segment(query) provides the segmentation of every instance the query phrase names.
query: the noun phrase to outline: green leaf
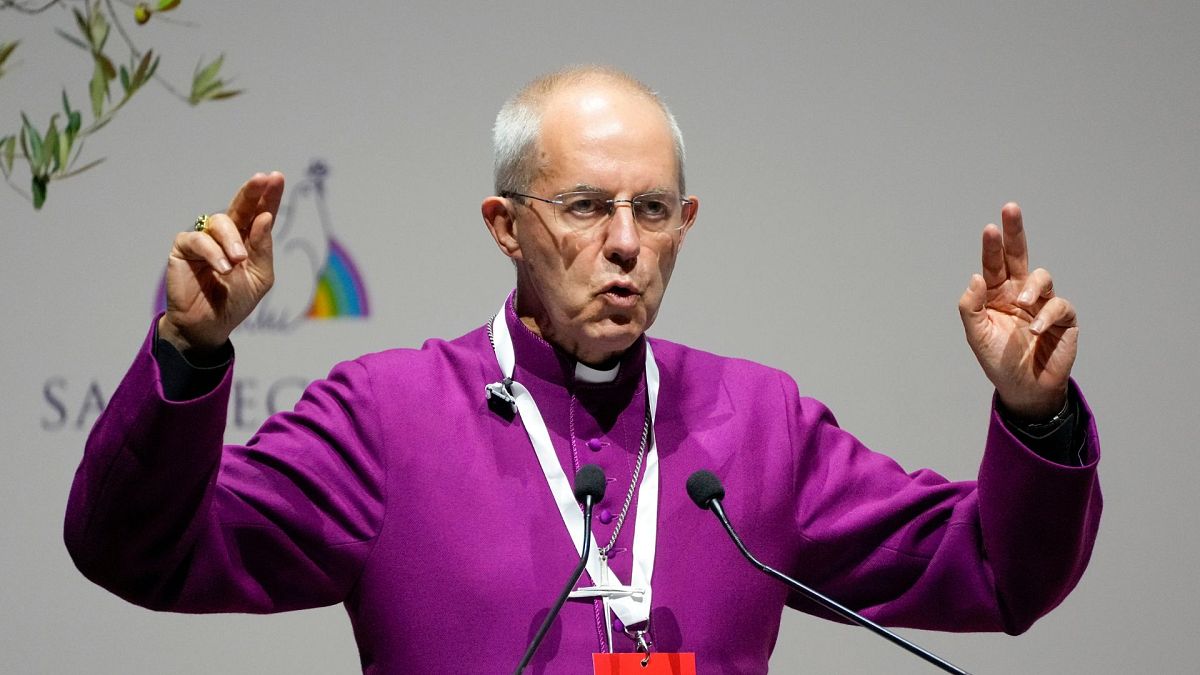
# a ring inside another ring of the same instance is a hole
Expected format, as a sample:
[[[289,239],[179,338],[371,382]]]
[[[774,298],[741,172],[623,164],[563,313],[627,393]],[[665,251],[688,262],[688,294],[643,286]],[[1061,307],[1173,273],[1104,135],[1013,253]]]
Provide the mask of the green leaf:
[[[123,90],[127,94],[131,93],[131,85],[129,73],[125,66],[123,65],[119,68],[120,80]]]
[[[100,118],[103,112],[103,105],[108,93],[108,82],[98,61],[95,67],[93,76],[89,84],[89,90],[94,118]]]
[[[172,10],[179,6],[181,0],[158,0],[156,11],[162,12]]]
[[[220,68],[223,62],[223,53],[206,66],[198,67],[193,80],[193,91],[203,89],[216,80]]]
[[[83,41],[65,32],[60,29],[56,28],[55,31],[58,35],[67,41],[81,49],[88,52],[92,51],[90,46]]]
[[[0,142],[0,150],[4,154],[2,155],[6,168],[4,173],[11,173],[13,164],[15,158],[16,140],[15,136],[10,135]]]
[[[145,77],[147,80],[153,77],[156,71],[160,61],[160,57],[156,57],[151,64]]]
[[[47,162],[47,158],[42,138],[24,113],[22,113],[23,127],[23,133],[28,138],[26,155],[30,162],[31,166],[31,171],[36,174],[42,171]]]
[[[198,102],[208,99],[213,94],[221,89],[224,83],[219,80],[208,84],[201,89],[193,91],[193,98]]]
[[[3,66],[5,62],[19,44],[19,40],[14,42],[4,43],[0,42],[0,72],[3,72]]]
[[[42,168],[48,168],[51,174],[63,166],[60,156],[60,143],[59,132],[57,128],[57,115],[53,115],[51,119],[48,129],[45,135],[44,149],[47,159],[47,166]]]
[[[90,13],[91,22],[89,26],[89,33],[90,41],[94,48],[97,52],[101,51],[104,47],[110,32],[110,27],[103,12],[99,10],[99,2],[96,6]]]
[[[91,45],[91,34],[88,23],[88,19],[76,8],[72,9],[78,27],[81,33],[87,41],[89,45]],[[88,45],[87,49],[91,51],[94,47]]]
[[[57,171],[64,171],[69,167],[70,161],[70,156],[74,140],[74,135],[69,133],[63,133],[59,135]]]
[[[67,122],[62,135],[63,137],[60,146],[60,164],[65,169],[69,162],[69,155],[82,123],[82,117],[79,111],[72,109],[65,88],[62,93],[62,103]]]
[[[40,210],[44,203],[46,198],[47,186],[48,180],[46,176],[34,175],[32,178],[32,195],[34,208]]]
[[[231,98],[241,94],[244,90],[222,90],[208,97],[211,100],[221,100]]]
[[[152,50],[148,50],[142,57],[136,68],[132,77],[132,84],[135,89],[141,86],[146,80],[148,76],[149,68],[152,62]]]

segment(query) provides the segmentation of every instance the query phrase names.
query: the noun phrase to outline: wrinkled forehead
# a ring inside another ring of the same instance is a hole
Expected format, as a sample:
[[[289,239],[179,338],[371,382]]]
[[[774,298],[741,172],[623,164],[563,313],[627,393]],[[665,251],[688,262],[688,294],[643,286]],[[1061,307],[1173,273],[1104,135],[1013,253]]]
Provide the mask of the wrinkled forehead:
[[[645,185],[617,185],[612,188],[654,187],[674,185],[678,174],[673,139],[666,116],[654,100],[641,93],[618,86],[598,83],[585,83],[556,91],[543,105],[538,153],[539,177],[590,183],[601,177],[617,180],[631,180]],[[591,175],[572,176],[570,172],[580,172]]]

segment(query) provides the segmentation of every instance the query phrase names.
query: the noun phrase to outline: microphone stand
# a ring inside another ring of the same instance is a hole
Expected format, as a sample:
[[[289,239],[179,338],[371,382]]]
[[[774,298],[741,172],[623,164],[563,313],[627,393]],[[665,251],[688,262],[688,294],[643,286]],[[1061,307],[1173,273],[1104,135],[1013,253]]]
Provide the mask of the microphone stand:
[[[719,499],[714,498],[709,501],[709,507],[717,516],[723,526],[743,556],[758,569],[770,576],[784,583],[797,592],[850,622],[861,626],[869,630],[920,657],[944,671],[958,675],[969,675],[969,673],[915,644],[905,639],[817,591],[760,562],[750,553],[732,527],[721,506]]]
[[[584,518],[585,524],[582,555],[570,579],[558,597],[552,608],[545,618],[517,667],[514,675],[520,675],[533,656],[568,597],[584,570],[590,554],[591,531],[590,526],[593,509],[593,495],[587,494],[584,500]]]

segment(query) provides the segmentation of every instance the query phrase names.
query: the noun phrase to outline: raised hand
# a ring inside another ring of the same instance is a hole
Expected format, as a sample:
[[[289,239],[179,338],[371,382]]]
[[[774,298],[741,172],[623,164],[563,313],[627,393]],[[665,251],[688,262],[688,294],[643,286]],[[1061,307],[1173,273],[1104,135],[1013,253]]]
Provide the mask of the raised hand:
[[[271,233],[283,193],[284,175],[274,172],[269,174],[255,174],[239,190],[225,213],[210,215],[204,232],[188,231],[176,236],[168,261],[166,276],[167,309],[158,326],[159,337],[169,340],[181,352],[204,352],[214,350],[224,344],[230,334],[251,312],[274,283]]]
[[[993,223],[984,228],[982,240],[982,274],[974,274],[959,301],[959,309],[968,342],[988,378],[995,386],[1001,403],[1011,414],[1024,421],[1044,421],[1059,412],[1065,403],[1070,372],[1076,356],[1078,331],[1075,309],[1069,301],[1055,295],[1051,274],[1041,267],[1029,272],[1027,247],[1020,206],[1009,202],[1002,209],[1003,234]]]

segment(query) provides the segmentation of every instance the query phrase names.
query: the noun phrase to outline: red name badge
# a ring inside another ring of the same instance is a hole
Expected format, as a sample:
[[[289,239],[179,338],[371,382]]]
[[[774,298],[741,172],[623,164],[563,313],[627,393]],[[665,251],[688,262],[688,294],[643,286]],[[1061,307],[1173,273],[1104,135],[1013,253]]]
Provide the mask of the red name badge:
[[[594,675],[696,675],[695,653],[651,653],[649,663],[644,667],[642,666],[643,653],[593,653]]]

